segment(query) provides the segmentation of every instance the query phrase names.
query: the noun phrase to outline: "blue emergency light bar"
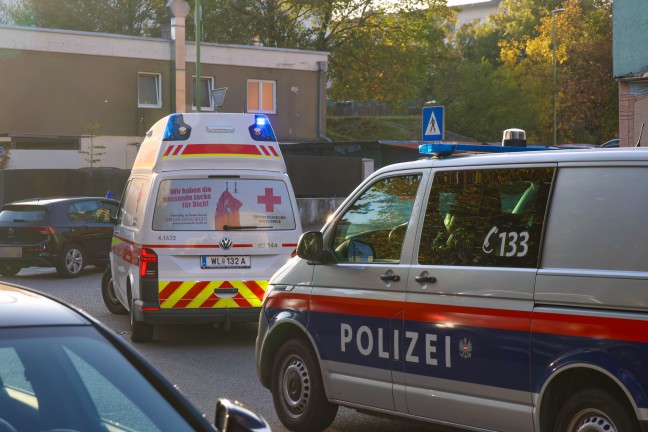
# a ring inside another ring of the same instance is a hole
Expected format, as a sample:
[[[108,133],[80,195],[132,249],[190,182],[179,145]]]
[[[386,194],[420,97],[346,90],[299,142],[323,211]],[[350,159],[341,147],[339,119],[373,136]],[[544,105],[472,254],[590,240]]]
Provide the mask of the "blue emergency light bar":
[[[469,144],[458,144],[439,143],[435,144],[424,144],[419,146],[419,153],[424,155],[447,156],[457,153],[464,153],[468,152],[481,153],[498,153],[517,152],[532,151],[553,150],[557,149],[555,147],[537,146],[520,147],[512,146],[479,145]]]
[[[191,134],[191,126],[190,126],[184,122],[182,114],[176,113],[169,116],[162,140],[167,141],[177,141],[188,140]]]
[[[251,138],[257,141],[276,141],[276,137],[269,120],[266,115],[260,114],[255,114],[255,123],[250,126],[249,129]]]

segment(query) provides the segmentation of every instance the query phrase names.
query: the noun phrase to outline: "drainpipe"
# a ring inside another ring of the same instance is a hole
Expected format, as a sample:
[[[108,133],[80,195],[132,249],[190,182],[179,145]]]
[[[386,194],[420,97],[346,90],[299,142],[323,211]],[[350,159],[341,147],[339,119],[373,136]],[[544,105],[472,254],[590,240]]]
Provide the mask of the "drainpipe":
[[[325,120],[326,110],[322,108],[324,104],[325,107],[325,94],[326,82],[327,62],[323,61],[318,61],[317,63],[319,76],[318,83],[318,91],[317,104],[318,110],[317,127],[318,137],[323,140],[327,142],[332,142],[331,139],[324,135],[323,130],[323,125]]]
[[[186,110],[186,64],[185,60],[186,40],[185,19],[190,10],[190,6],[186,0],[168,0],[166,7],[168,12],[171,17],[171,35],[173,51],[172,56],[174,64],[175,76],[174,82],[175,96],[174,100],[176,113],[184,113]]]

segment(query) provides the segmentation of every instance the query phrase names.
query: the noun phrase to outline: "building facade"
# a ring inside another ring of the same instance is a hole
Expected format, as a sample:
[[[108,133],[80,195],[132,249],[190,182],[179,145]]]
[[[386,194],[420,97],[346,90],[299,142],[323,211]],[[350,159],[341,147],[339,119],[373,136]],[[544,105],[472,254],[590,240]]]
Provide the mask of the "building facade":
[[[477,21],[481,24],[487,20],[488,16],[500,12],[500,4],[501,0],[448,0],[447,4],[457,12],[457,28],[466,23]]]
[[[145,133],[154,122],[170,113],[195,111],[196,44],[184,42],[184,17],[180,29],[177,17],[172,20],[170,39],[156,39],[104,34],[7,26],[0,26],[0,143],[4,154],[10,156],[6,168],[77,168],[93,166],[130,168]],[[309,142],[325,140],[325,89],[328,54],[322,52],[202,43],[200,49],[201,111],[244,112],[266,113],[270,119],[280,142]],[[220,107],[215,104],[210,90],[226,88],[226,97]]]
[[[640,141],[642,146],[648,146],[648,130],[643,130],[648,120],[648,11],[645,0],[625,0],[613,2],[613,74],[619,85],[619,132],[620,146],[634,146]]]

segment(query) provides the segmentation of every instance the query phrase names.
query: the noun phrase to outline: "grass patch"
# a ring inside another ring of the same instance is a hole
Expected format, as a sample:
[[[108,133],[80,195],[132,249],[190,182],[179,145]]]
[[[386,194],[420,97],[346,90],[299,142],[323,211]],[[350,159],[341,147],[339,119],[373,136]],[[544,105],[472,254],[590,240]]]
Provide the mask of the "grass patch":
[[[327,117],[327,124],[326,135],[335,142],[362,142],[382,140],[420,140],[422,133],[422,121],[420,116],[385,116],[363,117],[348,117]]]

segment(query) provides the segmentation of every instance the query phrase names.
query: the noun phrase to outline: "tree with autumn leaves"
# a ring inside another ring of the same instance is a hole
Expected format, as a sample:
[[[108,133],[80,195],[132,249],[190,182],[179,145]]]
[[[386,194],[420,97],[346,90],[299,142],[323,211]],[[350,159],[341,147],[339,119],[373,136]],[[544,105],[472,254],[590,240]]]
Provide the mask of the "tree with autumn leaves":
[[[517,127],[527,130],[529,142],[552,143],[552,104],[552,9],[565,8],[565,12],[556,16],[557,92],[557,128],[560,142],[602,142],[618,134],[618,89],[612,75],[612,0],[502,0],[499,12],[482,23],[469,23],[456,30],[454,12],[446,6],[445,0],[396,0],[388,2],[372,0],[202,0],[202,41],[207,42],[262,45],[271,47],[308,49],[330,52],[328,98],[340,100],[376,101],[386,104],[395,112],[404,112],[407,104],[421,104],[432,99],[446,107],[446,125],[449,130],[484,141],[498,141],[504,128]],[[0,21],[24,25],[158,37],[169,18],[165,14],[166,0],[17,0],[9,6],[0,4]],[[193,11],[188,18],[188,37],[193,37]]]

